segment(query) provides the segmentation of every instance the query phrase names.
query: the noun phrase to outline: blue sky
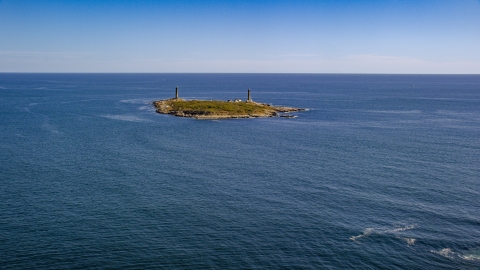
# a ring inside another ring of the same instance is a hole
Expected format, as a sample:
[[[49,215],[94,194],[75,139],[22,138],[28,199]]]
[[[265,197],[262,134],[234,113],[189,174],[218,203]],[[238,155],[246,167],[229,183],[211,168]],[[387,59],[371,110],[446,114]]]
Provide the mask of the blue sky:
[[[355,1],[351,0],[243,1],[146,1],[100,1],[0,0],[0,72],[229,72],[252,73],[260,72],[303,73],[480,73],[480,0],[371,0]]]

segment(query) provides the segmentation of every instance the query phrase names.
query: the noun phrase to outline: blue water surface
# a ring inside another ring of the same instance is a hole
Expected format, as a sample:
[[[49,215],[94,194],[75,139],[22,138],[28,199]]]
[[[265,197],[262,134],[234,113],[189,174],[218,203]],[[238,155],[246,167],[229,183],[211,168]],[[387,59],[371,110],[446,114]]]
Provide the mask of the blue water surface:
[[[0,79],[0,269],[83,269],[87,268],[160,269],[480,269],[480,75],[242,74],[3,74]],[[294,118],[219,120],[197,120],[156,114],[151,101],[173,97],[176,85],[184,99],[245,99],[249,87],[255,101],[309,109]]]

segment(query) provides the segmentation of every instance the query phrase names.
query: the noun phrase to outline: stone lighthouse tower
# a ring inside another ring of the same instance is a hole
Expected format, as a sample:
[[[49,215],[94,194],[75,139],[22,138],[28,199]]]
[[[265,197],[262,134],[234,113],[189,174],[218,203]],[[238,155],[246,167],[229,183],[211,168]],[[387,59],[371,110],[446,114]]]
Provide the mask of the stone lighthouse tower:
[[[251,97],[250,90],[248,87],[248,95],[247,102],[252,102]]]
[[[176,91],[175,98],[178,99],[179,97],[178,90],[178,86],[176,87]]]

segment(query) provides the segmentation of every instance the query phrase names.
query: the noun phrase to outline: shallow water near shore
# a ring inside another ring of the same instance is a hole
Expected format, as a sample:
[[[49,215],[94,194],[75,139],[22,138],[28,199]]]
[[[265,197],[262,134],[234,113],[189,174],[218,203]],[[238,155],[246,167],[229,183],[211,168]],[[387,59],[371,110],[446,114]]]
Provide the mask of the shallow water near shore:
[[[480,262],[480,75],[371,75],[301,74],[0,74],[0,269],[82,269],[86,268],[249,269],[479,269]],[[176,85],[183,99],[245,99],[250,87],[253,101],[309,109],[291,118],[200,120],[156,114],[151,101],[174,97]]]

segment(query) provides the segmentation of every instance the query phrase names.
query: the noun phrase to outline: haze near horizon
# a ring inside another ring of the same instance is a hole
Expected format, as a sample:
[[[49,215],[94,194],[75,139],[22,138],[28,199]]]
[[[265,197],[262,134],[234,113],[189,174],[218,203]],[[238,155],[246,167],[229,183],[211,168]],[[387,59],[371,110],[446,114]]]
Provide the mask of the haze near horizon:
[[[189,72],[198,73],[221,72],[244,73],[345,73],[480,74],[480,0],[457,0],[315,1],[187,1],[24,1],[2,0],[0,4],[0,72]]]

